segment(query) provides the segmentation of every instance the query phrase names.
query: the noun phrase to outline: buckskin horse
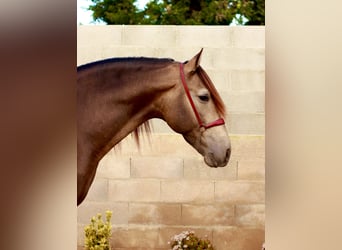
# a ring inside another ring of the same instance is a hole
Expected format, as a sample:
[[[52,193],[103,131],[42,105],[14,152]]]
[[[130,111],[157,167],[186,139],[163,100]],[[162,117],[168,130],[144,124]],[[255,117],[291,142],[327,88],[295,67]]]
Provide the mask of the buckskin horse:
[[[183,135],[184,139],[196,149],[204,158],[205,163],[211,167],[223,167],[227,165],[231,151],[228,133],[224,124],[225,108],[224,104],[212,82],[199,63],[203,49],[190,60],[183,63],[169,59],[147,58],[143,57],[137,58],[112,58],[83,65],[77,68],[77,196],[78,205],[84,200],[93,181],[99,161],[103,158],[105,154],[124,138],[132,132],[138,142],[141,129],[149,130],[149,118],[162,118],[174,131]]]

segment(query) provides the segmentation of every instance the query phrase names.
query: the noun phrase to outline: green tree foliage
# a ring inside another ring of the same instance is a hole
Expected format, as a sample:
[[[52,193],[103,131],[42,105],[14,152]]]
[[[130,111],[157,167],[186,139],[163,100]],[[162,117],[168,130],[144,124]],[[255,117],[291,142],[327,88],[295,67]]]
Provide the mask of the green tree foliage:
[[[257,25],[265,25],[265,0],[202,0],[150,0],[142,11],[136,7],[137,0],[92,0],[93,4],[89,8],[93,13],[94,20],[101,20],[108,24],[146,24],[179,25],[229,25],[234,19],[238,24]]]
[[[92,0],[93,4],[88,9],[93,11],[93,20],[99,20],[103,21],[108,24],[138,24],[142,17],[142,13],[138,11],[138,9],[135,5],[136,0]]]
[[[230,1],[230,3],[233,9],[235,9],[237,15],[239,13],[238,18],[244,16],[248,21],[244,24],[247,25],[265,25],[265,0],[246,1],[240,0],[236,0],[234,1]],[[242,20],[236,20],[241,24]]]

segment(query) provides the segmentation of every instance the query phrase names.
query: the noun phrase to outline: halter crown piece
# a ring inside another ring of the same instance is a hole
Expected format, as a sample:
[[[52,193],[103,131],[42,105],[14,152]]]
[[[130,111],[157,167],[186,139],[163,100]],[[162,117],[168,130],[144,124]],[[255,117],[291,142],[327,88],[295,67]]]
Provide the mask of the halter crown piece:
[[[203,128],[204,130],[209,128],[225,124],[225,122],[223,118],[220,118],[212,122],[205,124],[203,122],[197,110],[192,98],[190,94],[190,92],[185,79],[184,68],[184,64],[182,63],[180,63],[180,74],[181,80],[187,96],[195,115],[201,129]]]

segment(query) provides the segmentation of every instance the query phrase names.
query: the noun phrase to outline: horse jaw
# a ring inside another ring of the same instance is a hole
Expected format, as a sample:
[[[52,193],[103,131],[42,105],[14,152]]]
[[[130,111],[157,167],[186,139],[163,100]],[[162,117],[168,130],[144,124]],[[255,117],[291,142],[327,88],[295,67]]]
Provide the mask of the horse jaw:
[[[211,128],[207,130],[202,133],[198,131],[193,131],[183,136],[186,141],[201,154],[204,158],[204,162],[210,167],[216,168],[219,167],[224,167],[228,164],[230,156],[231,151],[231,147],[229,138],[224,126],[219,127]]]

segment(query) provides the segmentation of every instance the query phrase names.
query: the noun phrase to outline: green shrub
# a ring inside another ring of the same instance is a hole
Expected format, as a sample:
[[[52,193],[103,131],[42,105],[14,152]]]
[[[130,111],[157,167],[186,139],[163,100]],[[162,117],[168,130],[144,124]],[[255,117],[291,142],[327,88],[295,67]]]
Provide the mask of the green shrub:
[[[193,231],[184,231],[179,234],[174,236],[171,238],[171,242],[169,242],[170,245],[172,250],[214,250],[214,248],[210,241],[207,239],[201,239],[197,237]]]
[[[109,250],[111,249],[110,244],[111,230],[111,226],[110,219],[111,221],[112,212],[110,211],[106,211],[106,220],[104,223],[102,220],[102,216],[100,213],[93,217],[90,224],[84,228],[85,236],[85,249],[88,250]]]

